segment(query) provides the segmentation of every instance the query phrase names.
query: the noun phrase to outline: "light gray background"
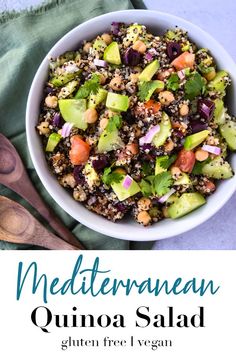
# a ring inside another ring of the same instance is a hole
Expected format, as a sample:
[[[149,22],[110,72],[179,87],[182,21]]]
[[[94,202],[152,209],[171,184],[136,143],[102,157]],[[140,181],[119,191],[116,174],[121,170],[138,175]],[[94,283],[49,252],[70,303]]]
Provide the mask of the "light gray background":
[[[146,6],[150,9],[168,12],[186,19],[201,27],[212,35],[220,42],[236,61],[236,44],[235,40],[236,30],[236,22],[235,18],[236,8],[236,0],[191,0],[144,0]],[[230,200],[213,218],[191,231],[176,237],[156,242],[153,249],[178,249],[182,250],[191,249],[236,249],[236,217],[235,213],[236,199],[236,193]],[[19,10],[42,3],[42,0],[0,0],[0,11],[13,10]]]

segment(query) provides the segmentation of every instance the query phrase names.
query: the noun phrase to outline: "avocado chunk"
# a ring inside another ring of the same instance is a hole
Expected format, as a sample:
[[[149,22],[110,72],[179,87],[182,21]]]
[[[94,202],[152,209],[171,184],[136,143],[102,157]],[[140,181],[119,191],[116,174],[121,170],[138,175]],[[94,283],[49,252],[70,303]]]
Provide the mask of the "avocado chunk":
[[[222,136],[226,141],[227,145],[228,145],[229,149],[235,151],[236,149],[236,122],[234,121],[227,121],[226,123],[220,126],[220,132]]]
[[[160,131],[155,135],[153,140],[152,143],[157,147],[162,146],[170,135],[171,133],[171,129],[172,129],[170,120],[168,116],[164,111],[162,114],[162,119],[160,125]]]
[[[103,59],[109,63],[119,65],[121,64],[121,59],[120,54],[119,47],[117,42],[111,42],[106,48],[104,52],[104,54]]]
[[[139,76],[139,81],[150,81],[157,71],[159,69],[160,65],[158,60],[156,59],[153,61],[145,67]]]
[[[99,87],[97,94],[90,93],[88,104],[88,108],[96,108],[101,102],[105,101],[105,100],[107,96],[107,90],[100,88]]]
[[[142,31],[142,25],[138,25],[132,25],[127,28],[127,36],[126,36],[123,41],[125,46],[127,42],[128,46],[131,43],[133,43],[137,41]]]
[[[97,149],[98,149],[98,153],[103,153],[108,152],[114,150],[118,150],[116,149],[121,148],[125,145],[124,144],[119,136],[119,132],[118,129],[111,132],[104,130],[99,139]]]
[[[190,185],[191,183],[191,181],[189,175],[185,173],[182,173],[180,178],[177,179],[174,183],[175,186],[184,185]]]
[[[46,152],[53,152],[55,148],[58,144],[61,139],[62,138],[60,134],[55,133],[51,133],[48,139],[48,141],[46,147]]]
[[[59,102],[59,108],[62,116],[66,122],[69,122],[74,124],[74,126],[80,129],[85,130],[87,129],[87,124],[84,118],[84,114],[86,110],[86,100],[84,99],[61,99],[57,102]]]
[[[208,136],[210,132],[208,130],[204,130],[197,133],[187,136],[185,140],[184,147],[187,150],[191,150],[193,149],[202,143]]]
[[[226,119],[226,108],[224,107],[224,103],[222,99],[217,99],[213,101],[215,105],[214,113],[213,118],[214,116],[214,122],[219,125],[224,124]]]
[[[210,178],[219,179],[227,179],[232,177],[233,175],[232,169],[229,163],[219,156],[220,157],[217,157],[210,162],[204,165],[202,169],[202,174]]]
[[[225,80],[230,77],[229,76],[227,72],[224,70],[218,71],[214,79],[209,82],[207,87],[208,87],[209,92],[210,91],[222,93],[223,97],[225,94],[225,90],[228,84],[229,84],[229,80]]]
[[[127,110],[129,107],[129,97],[125,95],[117,94],[110,92],[109,91],[107,96],[106,103],[106,107],[114,111],[119,111],[119,112],[123,111],[127,111]]]
[[[179,218],[189,213],[198,208],[206,203],[206,201],[204,197],[199,193],[197,192],[193,192],[195,193],[185,193],[181,195],[181,197],[176,200],[168,209],[168,214],[170,218],[175,219]]]
[[[116,183],[112,183],[111,186],[114,192],[120,201],[122,201],[140,192],[141,191],[139,186],[137,182],[133,180],[129,188],[127,190],[123,185],[123,181],[124,183],[125,175],[120,182]]]

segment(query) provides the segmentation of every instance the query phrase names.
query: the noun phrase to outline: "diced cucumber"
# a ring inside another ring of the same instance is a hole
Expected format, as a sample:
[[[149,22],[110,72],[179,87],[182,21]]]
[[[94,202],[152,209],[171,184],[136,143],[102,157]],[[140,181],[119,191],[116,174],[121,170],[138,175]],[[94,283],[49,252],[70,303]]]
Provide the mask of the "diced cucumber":
[[[109,91],[107,96],[106,103],[106,107],[114,111],[127,111],[127,110],[129,107],[129,97],[125,95],[117,94],[110,92]]]
[[[56,133],[51,133],[48,139],[48,141],[46,147],[46,152],[53,152],[56,146],[57,146],[61,139],[62,138],[60,134]]]
[[[178,186],[179,185],[190,185],[191,183],[191,181],[189,175],[185,173],[182,173],[181,177],[174,182],[174,185]]]
[[[53,86],[60,87],[66,84],[74,79],[80,74],[81,70],[78,71],[74,73],[65,73],[57,76],[53,76],[49,81]]]
[[[59,102],[59,106],[61,114],[65,121],[73,123],[75,127],[80,128],[78,129],[86,130],[88,125],[84,118],[84,114],[86,110],[86,99],[61,99],[57,102]]]
[[[234,151],[236,150],[236,122],[234,121],[227,121],[226,123],[220,126],[220,132],[226,141],[227,144],[230,149]]]
[[[111,186],[114,192],[117,196],[120,202],[140,192],[141,191],[139,186],[137,182],[133,180],[129,188],[127,189],[123,186],[123,182],[125,178],[125,175],[122,180],[120,182],[116,183],[112,183]]]
[[[160,131],[155,135],[153,140],[152,143],[157,147],[161,146],[165,143],[167,139],[170,135],[171,133],[171,129],[172,129],[170,120],[168,116],[164,111],[162,114],[162,120],[160,124]]]
[[[225,94],[225,90],[229,83],[229,81],[225,79],[230,77],[229,76],[228,73],[224,70],[218,71],[214,79],[209,82],[207,88],[208,86],[208,90],[211,91],[215,92],[220,93],[224,96]]]
[[[127,34],[123,41],[124,45],[127,46],[137,41],[142,31],[142,25],[132,25],[127,28]]]
[[[174,219],[179,218],[189,213],[198,208],[206,203],[206,201],[204,197],[199,193],[197,192],[193,192],[195,193],[185,193],[181,195],[181,197],[176,200],[168,209],[168,216]]]
[[[97,94],[90,93],[88,105],[88,108],[96,108],[97,106],[98,105],[106,99],[107,95],[107,90],[100,88],[99,89],[97,93]]]
[[[221,179],[227,179],[232,177],[233,175],[232,169],[229,163],[219,156],[220,157],[217,157],[207,164],[204,165],[202,169],[202,174],[210,178]]]
[[[97,145],[98,153],[103,153],[108,152],[114,150],[118,150],[116,149],[121,148],[125,145],[124,144],[119,136],[119,131],[117,130],[111,131],[113,132],[108,132],[105,130],[104,130],[99,139],[98,146]]]
[[[225,112],[226,114],[226,108],[224,107],[224,103],[222,99],[217,99],[213,102],[215,103],[214,116],[214,122],[219,125],[224,124],[225,122],[226,117]]]
[[[107,46],[107,45],[101,38],[97,38],[93,44],[93,49],[100,53],[103,53],[104,51]]]

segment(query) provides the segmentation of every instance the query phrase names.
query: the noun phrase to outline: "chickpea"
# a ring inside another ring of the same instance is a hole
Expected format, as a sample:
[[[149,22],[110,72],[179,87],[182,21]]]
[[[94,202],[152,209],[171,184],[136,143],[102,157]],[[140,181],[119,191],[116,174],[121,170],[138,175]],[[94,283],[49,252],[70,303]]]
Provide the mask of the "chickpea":
[[[122,175],[126,175],[126,171],[122,168],[118,167],[119,168],[116,168],[114,172]]]
[[[83,51],[87,53],[89,53],[89,51],[92,46],[91,42],[86,42],[83,47]]]
[[[138,213],[137,220],[137,221],[145,226],[146,226],[151,222],[151,218],[148,212],[146,211],[141,211]]]
[[[58,98],[55,96],[47,96],[45,99],[45,103],[47,107],[52,108],[56,108],[58,103]]]
[[[99,124],[100,127],[103,131],[105,129],[107,125],[109,120],[106,118],[102,118]]]
[[[136,73],[141,73],[142,72],[142,68],[138,66],[136,66],[135,65],[134,70]]]
[[[196,160],[202,162],[200,161],[204,161],[209,157],[209,153],[208,152],[201,149],[198,149],[195,153]]]
[[[86,110],[84,114],[85,120],[87,123],[91,124],[96,122],[98,118],[98,116],[97,112],[95,108],[90,108]]]
[[[181,177],[182,173],[180,169],[178,167],[174,166],[173,166],[170,171],[173,178],[176,180]]]
[[[135,130],[134,134],[135,132],[135,137],[137,138],[141,136],[142,133],[140,128],[137,126],[136,125]]]
[[[49,122],[43,121],[45,122],[41,122],[40,125],[37,126],[38,131],[39,129],[39,134],[42,135],[46,135],[50,133],[49,124]]]
[[[174,143],[170,138],[169,142],[168,140],[164,146],[164,148],[165,152],[171,152],[174,148]]]
[[[70,173],[65,175],[60,179],[60,183],[64,186],[62,187],[68,187],[68,186],[72,188],[74,188],[76,186],[76,182],[74,177],[72,173]]]
[[[142,211],[143,210],[149,210],[149,209],[151,205],[151,200],[149,198],[143,197],[138,201],[138,209]]]
[[[214,79],[216,75],[216,72],[214,67],[213,70],[212,70],[208,73],[203,76],[208,80],[206,81],[210,81]]]
[[[157,78],[159,80],[163,81],[169,77],[174,70],[175,69],[171,68],[166,70],[165,70],[158,73]]]
[[[160,91],[158,98],[159,96],[159,100],[162,105],[167,106],[175,100],[175,98],[172,92],[168,91],[162,91],[161,93]]]
[[[108,45],[112,42],[112,38],[110,34],[106,33],[103,33],[101,37],[102,40]]]
[[[138,146],[138,144],[136,143],[131,143],[133,144],[129,144],[126,146],[126,150],[130,152],[131,154],[136,155],[137,155],[139,151]]]
[[[82,188],[78,190],[75,189],[73,193],[73,198],[78,201],[82,202],[86,200],[87,198],[86,194],[83,190]]]
[[[139,73],[134,74],[133,72],[131,75],[130,73],[130,79],[132,83],[136,83],[138,81]]]
[[[101,85],[105,84],[107,77],[103,74],[99,73],[99,80]]]
[[[179,110],[179,112],[181,116],[185,116],[188,115],[189,111],[189,108],[187,104],[183,104],[183,106],[182,104]]]
[[[144,54],[147,48],[145,44],[145,43],[140,40],[137,40],[133,45],[133,49],[139,52],[139,53]]]
[[[111,80],[109,84],[110,88],[111,88],[116,91],[120,91],[120,90],[124,89],[124,84],[122,83],[122,79],[121,77],[117,75],[118,76],[116,76]]]
[[[165,218],[169,218],[168,211],[168,206],[167,208],[166,206],[162,208],[163,215]]]

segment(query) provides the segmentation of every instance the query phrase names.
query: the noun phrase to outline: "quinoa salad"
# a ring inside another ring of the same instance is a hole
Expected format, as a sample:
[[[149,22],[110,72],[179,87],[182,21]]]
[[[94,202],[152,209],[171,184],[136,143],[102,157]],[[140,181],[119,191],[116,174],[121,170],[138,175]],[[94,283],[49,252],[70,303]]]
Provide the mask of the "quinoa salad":
[[[68,52],[56,58],[49,58],[49,74],[44,90],[37,130],[42,139],[43,147],[48,165],[62,187],[66,188],[73,198],[90,210],[112,221],[116,221],[131,215],[138,223],[147,226],[166,218],[176,219],[182,217],[205,204],[209,195],[215,192],[221,180],[231,178],[234,174],[228,158],[231,152],[236,150],[236,119],[228,111],[225,103],[226,89],[231,82],[228,71],[218,69],[214,58],[206,48],[198,48],[190,39],[187,32],[179,28],[167,29],[165,33],[154,35],[143,25],[135,23],[128,24],[113,22],[109,31],[80,44],[77,50]]]

